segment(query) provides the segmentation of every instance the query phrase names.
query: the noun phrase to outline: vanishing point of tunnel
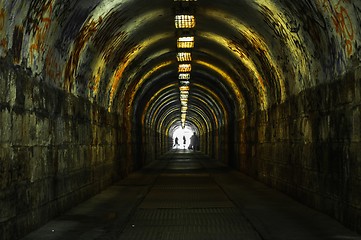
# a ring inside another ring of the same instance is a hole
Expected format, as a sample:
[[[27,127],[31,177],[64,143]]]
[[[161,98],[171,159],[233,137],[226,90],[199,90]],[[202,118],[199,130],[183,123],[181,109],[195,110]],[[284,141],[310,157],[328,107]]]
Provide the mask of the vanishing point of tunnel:
[[[0,240],[21,239],[52,221],[58,221],[72,238],[56,237],[59,227],[33,239],[154,239],[130,234],[146,229],[158,239],[297,239],[285,237],[296,225],[302,234],[298,239],[309,239],[307,234],[312,231],[302,223],[311,223],[314,231],[333,231],[331,235],[319,235],[313,239],[360,239],[361,227],[361,45],[361,0],[82,0],[0,0]],[[102,199],[101,210],[72,215],[68,211],[95,199]],[[296,212],[295,207],[277,201],[285,198],[306,208],[293,215],[282,215]],[[192,133],[198,137],[199,146],[190,146]],[[156,216],[153,220],[139,221],[141,214]],[[159,217],[172,215],[183,221],[168,221]],[[82,225],[82,237],[74,235],[75,229]],[[338,227],[348,229],[352,234],[337,232]],[[311,221],[307,221],[305,214],[312,210]]]

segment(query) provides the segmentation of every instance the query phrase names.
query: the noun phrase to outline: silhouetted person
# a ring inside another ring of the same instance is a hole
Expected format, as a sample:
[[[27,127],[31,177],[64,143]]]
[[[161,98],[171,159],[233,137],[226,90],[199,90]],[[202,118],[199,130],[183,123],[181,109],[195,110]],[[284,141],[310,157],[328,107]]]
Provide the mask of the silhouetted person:
[[[187,137],[183,136],[183,146],[185,149],[186,142],[186,138]]]
[[[196,136],[196,132],[195,131],[190,139],[191,143],[190,141],[190,148],[194,150],[194,151],[198,150],[199,146],[199,139],[197,135]]]
[[[175,138],[175,142],[174,146],[179,146],[178,139],[178,137]]]

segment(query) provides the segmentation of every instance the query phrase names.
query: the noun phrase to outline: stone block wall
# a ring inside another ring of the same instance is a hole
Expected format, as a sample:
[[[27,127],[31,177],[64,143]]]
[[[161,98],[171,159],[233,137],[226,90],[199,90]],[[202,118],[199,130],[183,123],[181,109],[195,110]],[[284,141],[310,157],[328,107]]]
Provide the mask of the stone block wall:
[[[349,227],[361,232],[361,96],[361,68],[336,82],[305,91],[283,103],[265,111],[253,115],[248,119],[238,123],[241,134],[235,145],[241,170],[265,183],[288,194],[303,203],[329,214]]]
[[[159,139],[157,139],[157,134],[156,130],[149,128],[145,127],[141,135],[142,136],[142,140],[141,145],[143,146],[141,152],[142,158],[141,156],[142,162],[145,165],[155,160],[163,153],[161,148],[160,150],[161,143]],[[167,147],[170,147],[167,149],[171,149],[171,145]]]
[[[0,64],[0,227],[0,239],[5,240],[18,239],[60,213],[83,201],[106,187],[119,177],[122,165],[120,142],[121,135],[118,116],[110,113],[103,109],[85,100],[51,87],[30,77],[29,73],[2,60]]]

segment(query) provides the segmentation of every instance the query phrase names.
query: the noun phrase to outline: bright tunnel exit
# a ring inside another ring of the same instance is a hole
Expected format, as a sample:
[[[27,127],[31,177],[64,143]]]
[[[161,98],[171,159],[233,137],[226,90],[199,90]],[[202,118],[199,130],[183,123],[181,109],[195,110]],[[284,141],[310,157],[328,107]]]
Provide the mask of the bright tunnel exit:
[[[196,129],[191,128],[193,127],[186,126],[184,129],[180,126],[175,129],[175,130],[172,137],[173,141],[173,149],[188,149],[188,148],[190,144],[190,139],[194,132],[197,132]]]

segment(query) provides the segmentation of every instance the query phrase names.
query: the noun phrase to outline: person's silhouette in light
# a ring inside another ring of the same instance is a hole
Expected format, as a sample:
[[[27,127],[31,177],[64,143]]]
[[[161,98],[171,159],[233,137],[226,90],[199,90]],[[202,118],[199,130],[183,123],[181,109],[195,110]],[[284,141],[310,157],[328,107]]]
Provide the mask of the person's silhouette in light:
[[[197,135],[196,136],[196,132],[195,131],[190,139],[191,143],[190,141],[190,148],[194,150],[192,151],[195,151],[199,149],[199,139]]]

